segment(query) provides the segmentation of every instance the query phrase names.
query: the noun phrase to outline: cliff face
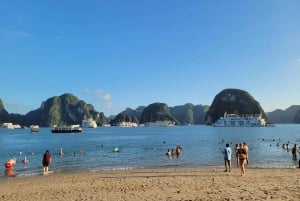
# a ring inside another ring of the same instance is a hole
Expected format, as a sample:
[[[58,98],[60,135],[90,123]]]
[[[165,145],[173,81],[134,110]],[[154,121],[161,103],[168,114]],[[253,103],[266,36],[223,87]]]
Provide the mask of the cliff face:
[[[170,107],[163,103],[153,103],[146,107],[145,106],[141,106],[134,110],[129,108],[122,112],[112,119],[110,123],[113,125],[117,125],[119,123],[123,121],[127,121],[131,122],[142,123],[154,121],[159,120],[170,120],[175,121],[178,125],[197,124],[204,124],[204,118],[209,106],[195,105],[190,103],[183,105],[178,106]],[[146,109],[145,111],[144,113],[144,109]]]
[[[21,125],[29,126],[33,124],[37,124],[43,127],[47,127],[53,125],[61,125],[80,124],[84,118],[92,118],[96,121],[98,125],[105,124],[107,120],[106,119],[103,113],[100,113],[95,110],[91,104],[86,104],[84,101],[80,100],[75,96],[71,94],[63,94],[63,95],[50,98],[45,101],[41,104],[40,108],[30,112],[25,115],[11,114],[5,119],[5,118],[0,117],[2,121],[2,119],[13,123],[17,123]]]
[[[138,124],[140,123],[140,119],[142,112],[144,108],[145,107],[141,107],[143,106],[139,107],[135,110],[128,108],[124,111],[120,113],[110,121],[111,126],[112,125],[116,125],[122,122],[122,121],[129,122],[134,122]]]
[[[76,124],[80,124],[84,118],[88,119],[89,118],[93,118],[99,124],[104,115],[98,112],[94,109],[92,105],[88,104],[81,100],[80,100],[75,96],[71,94],[63,94],[63,95],[50,98],[41,104],[40,108],[36,110],[31,112],[26,115],[27,119],[32,121],[31,123],[35,122],[42,126],[56,125],[60,125],[67,124],[65,125]]]
[[[170,106],[170,111],[172,115],[173,116],[177,119],[179,123],[183,125],[190,124],[204,124],[205,122],[205,115],[209,107],[210,106],[194,105],[190,103],[189,103],[187,104],[179,106],[171,107]]]
[[[225,89],[216,95],[209,109],[206,114],[205,118],[206,124],[210,124],[216,121],[219,117],[223,116],[225,112],[229,113],[240,114],[238,115],[251,114],[262,114],[263,117],[266,118],[266,116],[262,108],[258,102],[247,92],[243,90],[237,89]]]
[[[153,103],[144,108],[144,109],[141,115],[140,123],[153,122],[157,121],[161,121],[168,120],[176,122],[178,124],[177,120],[171,115],[170,110],[167,104],[163,103]]]
[[[272,111],[267,114],[268,120],[272,123],[300,123],[300,105],[294,105],[284,110],[280,110],[280,109]]]
[[[2,101],[0,98],[0,125],[1,127],[1,123],[7,122],[8,118],[9,118],[9,114],[4,108],[4,106]]]
[[[134,110],[129,108],[115,116],[110,122],[113,126],[122,121],[129,121],[138,123],[142,123],[160,120],[170,120],[175,121],[177,125],[196,124],[210,124],[217,120],[219,117],[224,115],[225,111],[228,113],[242,114],[258,114],[260,113],[266,118],[265,114],[259,103],[247,92],[239,89],[225,89],[216,95],[211,106],[195,105],[189,103],[182,105],[171,107],[164,103],[154,103],[147,106],[141,106]],[[97,112],[91,104],[87,104],[73,95],[68,93],[60,96],[57,96],[50,98],[43,102],[39,108],[30,112],[25,115],[15,114],[10,114],[5,110],[1,98],[0,101],[0,124],[6,122],[10,122],[24,126],[29,126],[33,124],[36,124],[47,127],[54,124],[58,125],[65,124],[81,124],[82,119],[87,118],[93,118],[99,126],[108,123],[108,120],[102,112]],[[295,105],[285,110],[276,110],[267,114],[268,122],[273,123],[300,123],[300,105]]]

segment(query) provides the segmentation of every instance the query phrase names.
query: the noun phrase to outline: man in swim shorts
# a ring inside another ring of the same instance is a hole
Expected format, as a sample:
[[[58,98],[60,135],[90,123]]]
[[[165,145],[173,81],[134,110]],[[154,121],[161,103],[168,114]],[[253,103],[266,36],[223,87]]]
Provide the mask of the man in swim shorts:
[[[230,173],[231,167],[231,157],[232,151],[230,147],[229,148],[229,144],[226,144],[226,148],[223,150],[225,165],[225,172],[229,171]]]

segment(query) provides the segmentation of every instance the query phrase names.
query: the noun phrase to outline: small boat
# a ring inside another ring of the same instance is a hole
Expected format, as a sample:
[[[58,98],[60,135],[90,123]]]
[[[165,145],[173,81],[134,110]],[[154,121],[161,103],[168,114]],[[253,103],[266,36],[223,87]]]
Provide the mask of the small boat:
[[[17,124],[9,123],[3,123],[2,126],[2,128],[13,129],[21,129],[22,128],[21,125]]]
[[[147,123],[146,121],[145,126],[150,127],[154,126],[155,127],[167,127],[174,126],[175,124],[175,122],[173,121],[166,120],[162,121],[148,122]]]
[[[123,121],[119,123],[118,126],[123,127],[137,127],[138,126],[137,123],[133,122],[127,122]]]
[[[38,133],[39,131],[39,125],[31,125],[30,128],[31,133]]]
[[[85,128],[97,128],[97,124],[95,120],[91,119],[86,120],[85,118],[82,122],[81,126]]]
[[[57,127],[59,126],[53,126],[51,130],[52,133],[80,133],[84,130],[78,125],[73,125],[69,126],[63,126]]]

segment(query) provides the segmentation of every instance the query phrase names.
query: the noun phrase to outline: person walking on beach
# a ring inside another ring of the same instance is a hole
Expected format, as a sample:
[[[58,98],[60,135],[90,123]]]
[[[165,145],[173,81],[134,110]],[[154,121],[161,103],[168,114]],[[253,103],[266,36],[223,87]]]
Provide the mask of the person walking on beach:
[[[43,156],[43,162],[42,160],[43,166],[43,172],[46,173],[48,172],[48,166],[50,165],[52,158],[51,154],[50,154],[49,150],[46,150],[46,151]]]
[[[246,162],[248,166],[249,161],[249,157],[248,153],[249,149],[247,144],[244,142],[243,145],[244,150],[245,148],[246,154]]]
[[[239,162],[241,169],[241,176],[245,176],[245,166],[247,159],[247,152],[242,143],[241,142],[239,146],[241,147],[238,150],[237,155],[238,153]]]
[[[225,172],[229,171],[230,173],[231,169],[231,157],[232,151],[230,147],[229,148],[229,144],[226,144],[226,148],[223,150],[225,165]]]
[[[237,166],[239,166],[238,152],[239,146],[237,143],[235,146],[235,154],[237,155],[235,155]]]

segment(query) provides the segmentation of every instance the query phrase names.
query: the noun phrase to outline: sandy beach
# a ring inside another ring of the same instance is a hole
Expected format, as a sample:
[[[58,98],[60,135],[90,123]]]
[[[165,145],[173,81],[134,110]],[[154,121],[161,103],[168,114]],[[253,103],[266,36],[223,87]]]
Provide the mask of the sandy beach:
[[[246,168],[246,176],[240,177],[240,169],[234,167],[231,172],[224,172],[222,168],[171,168],[122,170],[112,171],[86,172],[72,173],[56,173],[45,175],[11,177],[1,178],[0,183],[0,200],[4,201],[19,200],[26,201],[39,200],[136,200],[166,200],[173,201],[182,200],[186,201],[203,200],[300,200],[300,168],[282,169],[268,169]]]

